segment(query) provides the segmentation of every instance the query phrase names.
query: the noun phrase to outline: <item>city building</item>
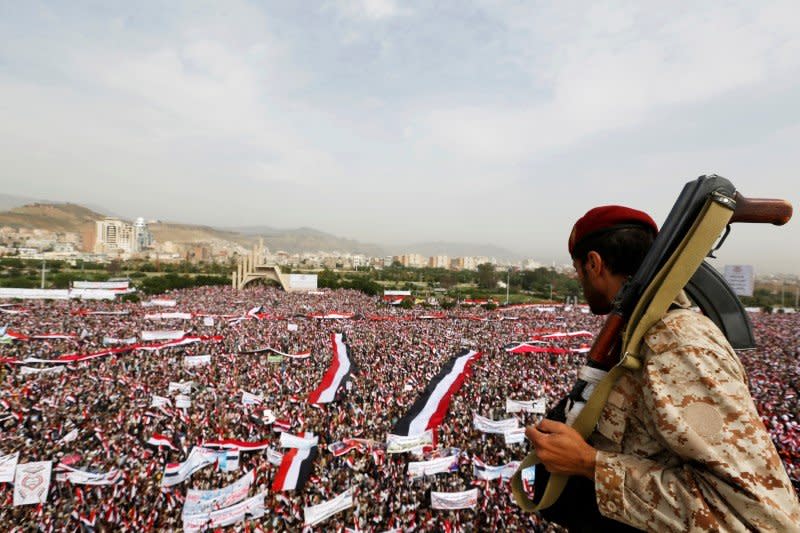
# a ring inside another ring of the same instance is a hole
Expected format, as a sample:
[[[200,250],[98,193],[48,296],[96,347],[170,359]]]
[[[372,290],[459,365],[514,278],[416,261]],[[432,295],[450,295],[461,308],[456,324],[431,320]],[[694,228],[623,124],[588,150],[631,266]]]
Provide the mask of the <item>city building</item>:
[[[428,266],[432,268],[450,269],[450,258],[445,255],[438,255],[429,257]]]
[[[108,217],[102,220],[96,221],[94,253],[118,253],[129,254],[139,252],[152,245],[152,237],[144,220],[140,217],[134,225],[115,217]]]

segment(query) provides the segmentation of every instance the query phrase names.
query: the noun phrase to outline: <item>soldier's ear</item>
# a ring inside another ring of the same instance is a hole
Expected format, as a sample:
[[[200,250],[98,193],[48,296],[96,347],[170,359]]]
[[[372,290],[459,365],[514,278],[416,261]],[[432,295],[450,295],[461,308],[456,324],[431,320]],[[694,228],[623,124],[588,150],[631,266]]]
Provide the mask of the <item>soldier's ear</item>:
[[[587,255],[586,259],[584,262],[584,270],[588,273],[590,273],[595,276],[600,275],[603,269],[604,265],[602,258],[596,251],[590,251]]]

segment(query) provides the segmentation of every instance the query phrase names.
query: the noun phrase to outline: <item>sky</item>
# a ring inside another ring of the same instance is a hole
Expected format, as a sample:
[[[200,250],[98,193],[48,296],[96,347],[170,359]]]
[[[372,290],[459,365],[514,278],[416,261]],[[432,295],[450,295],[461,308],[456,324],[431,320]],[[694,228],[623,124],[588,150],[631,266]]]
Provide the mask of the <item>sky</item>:
[[[661,224],[685,182],[712,172],[730,179],[744,196],[785,198],[798,209],[800,157],[800,5],[796,2],[669,2],[399,1],[393,0],[289,1],[49,2],[0,0],[0,187],[8,194],[105,206],[109,212],[179,222],[226,226],[312,227],[337,235],[388,246],[425,241],[492,243],[547,263],[568,263],[566,241],[572,223],[593,205],[622,204],[646,210]],[[783,227],[737,224],[719,255],[721,264],[754,264],[758,273],[800,273],[800,216]]]

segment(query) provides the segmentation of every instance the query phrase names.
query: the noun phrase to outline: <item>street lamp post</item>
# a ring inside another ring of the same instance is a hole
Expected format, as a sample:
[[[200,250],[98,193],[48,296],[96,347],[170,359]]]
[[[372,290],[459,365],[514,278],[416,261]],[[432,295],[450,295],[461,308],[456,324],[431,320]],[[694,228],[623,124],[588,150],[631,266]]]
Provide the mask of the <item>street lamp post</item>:
[[[507,276],[506,297],[506,305],[510,304],[509,303],[509,299],[510,281],[510,276],[511,268],[508,268],[507,272]]]

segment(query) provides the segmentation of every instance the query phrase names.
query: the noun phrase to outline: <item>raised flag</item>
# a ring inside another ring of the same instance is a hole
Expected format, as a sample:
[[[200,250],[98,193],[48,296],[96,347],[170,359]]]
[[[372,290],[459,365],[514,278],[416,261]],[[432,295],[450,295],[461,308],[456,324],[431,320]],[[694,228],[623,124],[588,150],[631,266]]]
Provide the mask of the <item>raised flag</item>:
[[[283,454],[282,460],[277,473],[273,481],[272,489],[276,492],[287,490],[301,490],[310,477],[312,469],[313,462],[318,453],[318,446],[312,446],[307,448],[291,448]]]
[[[177,449],[169,438],[161,434],[155,433],[147,442],[148,445],[159,447],[164,446],[168,447],[174,450],[178,450]]]
[[[111,485],[119,483],[123,481],[122,473],[116,468],[104,473],[100,472],[88,472],[72,468],[72,467],[63,463],[56,464],[56,480],[60,482],[68,481],[74,485],[91,485],[96,486]]]
[[[349,376],[351,369],[351,364],[349,356],[349,348],[343,334],[332,334],[333,352],[333,358],[330,366],[323,377],[319,386],[309,395],[308,403],[328,403],[333,402],[338,389],[343,382]]]
[[[471,372],[471,364],[481,356],[480,352],[469,350],[463,350],[445,364],[438,375],[434,377],[423,392],[416,400],[407,413],[397,422],[392,431],[393,435],[414,435],[421,434],[426,430],[435,428],[441,423],[447,412],[452,395],[459,389]]]
[[[196,471],[209,465],[213,464],[217,461],[218,455],[218,451],[197,447],[193,447],[189,455],[185,461],[181,463],[171,463],[166,465],[164,471],[162,479],[162,487],[170,487],[181,483],[187,479]]]
[[[208,440],[204,441],[199,445],[204,448],[218,450],[229,450],[234,449],[243,452],[263,450],[268,448],[270,444],[269,440],[249,442],[236,439],[223,439],[221,440]]]

